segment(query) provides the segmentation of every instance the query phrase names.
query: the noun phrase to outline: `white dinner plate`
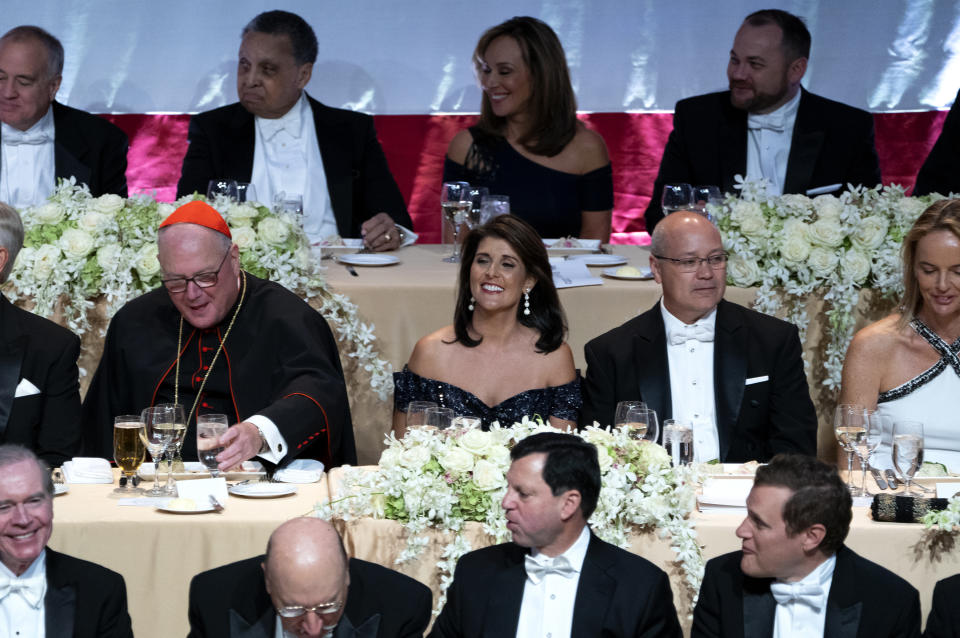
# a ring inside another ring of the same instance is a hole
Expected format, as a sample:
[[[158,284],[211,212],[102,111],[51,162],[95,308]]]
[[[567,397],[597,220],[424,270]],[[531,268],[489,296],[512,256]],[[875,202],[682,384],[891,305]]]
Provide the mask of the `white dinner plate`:
[[[54,495],[57,496],[67,493],[69,491],[69,487],[65,484],[61,483],[54,483]]]
[[[201,514],[215,511],[215,508],[211,504],[204,505],[198,504],[197,509],[191,510],[186,510],[169,508],[166,504],[156,506],[157,510],[169,513],[178,514]]]
[[[295,485],[278,483],[263,482],[238,485],[228,487],[228,491],[231,495],[252,498],[272,498],[285,496],[296,494],[298,490]]]
[[[589,266],[610,266],[626,264],[628,259],[622,255],[610,254],[589,254],[587,255],[577,255],[569,257],[570,260],[575,260]]]
[[[244,461],[240,469],[219,474],[228,480],[239,480],[256,479],[266,474],[262,464],[257,461]],[[184,472],[173,472],[173,479],[178,480],[187,480],[212,477],[209,470],[199,462],[184,462]],[[151,481],[155,480],[155,465],[151,462],[144,462],[137,471],[141,479]],[[166,473],[161,470],[161,480],[166,480]]]
[[[353,254],[338,255],[337,260],[341,263],[358,266],[385,266],[399,263],[399,258],[393,255],[388,255],[372,253],[351,253]]]
[[[617,274],[618,268],[607,268],[602,271],[603,275],[610,278],[626,280],[648,280],[653,278],[652,271],[648,268],[637,268],[641,272],[641,276],[626,276]]]
[[[600,248],[600,239],[576,239],[578,246],[566,246],[560,245],[564,239],[554,239],[544,239],[542,240],[550,255],[568,255],[594,253],[598,252]]]

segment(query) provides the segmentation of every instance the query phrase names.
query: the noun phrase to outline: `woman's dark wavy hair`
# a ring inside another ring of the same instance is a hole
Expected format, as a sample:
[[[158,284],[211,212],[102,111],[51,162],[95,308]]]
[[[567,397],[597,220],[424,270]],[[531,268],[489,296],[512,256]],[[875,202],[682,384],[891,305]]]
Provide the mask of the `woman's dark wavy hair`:
[[[533,227],[518,217],[511,215],[502,215],[470,231],[464,239],[458,283],[458,291],[454,319],[455,341],[469,347],[478,346],[481,340],[471,338],[468,331],[472,318],[472,312],[468,308],[471,296],[470,285],[470,273],[479,245],[483,239],[490,237],[505,240],[517,254],[529,275],[535,278],[536,284],[529,293],[530,315],[524,315],[522,303],[517,306],[517,319],[522,325],[536,329],[540,336],[536,344],[537,352],[546,353],[554,351],[562,344],[567,329],[566,318],[553,282],[552,272],[546,250],[541,239]]]
[[[531,17],[515,17],[482,33],[472,57],[479,76],[482,72],[486,50],[493,41],[502,36],[512,37],[518,44],[530,75],[530,96],[528,104],[531,127],[516,141],[532,154],[550,157],[557,155],[573,138],[576,132],[576,100],[572,87],[564,50],[555,32],[544,21]],[[483,93],[481,111],[477,126],[489,134],[503,136],[506,120],[493,114],[489,96]]]

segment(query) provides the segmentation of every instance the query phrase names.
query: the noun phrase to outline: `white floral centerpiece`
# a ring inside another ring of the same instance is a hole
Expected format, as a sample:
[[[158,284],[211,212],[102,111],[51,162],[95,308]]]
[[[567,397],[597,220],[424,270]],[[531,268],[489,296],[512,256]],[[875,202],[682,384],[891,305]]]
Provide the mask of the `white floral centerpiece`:
[[[730,257],[727,270],[729,283],[741,287],[759,286],[754,307],[767,314],[780,314],[798,326],[803,340],[809,323],[806,304],[810,294],[819,289],[827,303],[828,331],[824,366],[826,387],[834,389],[839,387],[844,355],[853,335],[854,315],[860,288],[871,288],[887,299],[897,299],[903,291],[900,257],[902,240],[922,211],[942,196],[906,197],[903,188],[896,185],[873,188],[855,187],[839,195],[822,195],[812,198],[801,195],[772,196],[768,194],[765,180],[745,182],[737,175],[738,196],[729,194],[719,207],[711,207]]]
[[[442,593],[436,611],[442,607],[458,559],[473,548],[463,534],[466,521],[477,521],[494,543],[511,539],[500,502],[506,491],[506,473],[510,465],[510,450],[517,441],[537,432],[562,431],[526,417],[508,429],[495,424],[488,430],[411,431],[399,441],[390,433],[377,470],[346,469],[341,494],[331,503],[317,504],[316,514],[325,518],[375,517],[401,521],[406,529],[406,546],[397,559],[398,564],[416,559],[430,541],[424,530],[431,528],[445,533],[450,541],[443,547],[438,565]],[[661,537],[668,537],[683,571],[690,599],[695,601],[703,574],[704,561],[692,522],[688,517],[695,506],[695,469],[671,467],[668,453],[656,444],[630,439],[626,429],[602,429],[592,425],[579,434],[597,447],[602,477],[602,487],[596,510],[589,521],[592,529],[601,539],[628,548],[630,531],[637,526],[657,530]]]
[[[940,533],[953,534],[960,532],[960,496],[954,496],[948,499],[948,504],[945,509],[938,511],[929,511],[924,515],[923,522],[926,529]]]
[[[86,185],[79,185],[72,178],[61,182],[45,204],[20,211],[25,231],[24,243],[9,280],[16,297],[32,300],[34,313],[51,317],[59,308],[68,327],[81,337],[89,328],[88,311],[100,294],[106,299],[106,313],[109,318],[127,301],[161,285],[156,243],[158,224],[182,204],[196,198],[190,195],[173,203],[159,203],[149,196],[139,195],[126,199],[110,194],[92,198]],[[308,299],[319,297],[322,301],[319,311],[328,321],[337,336],[343,352],[355,360],[370,377],[370,384],[383,400],[392,389],[392,367],[373,350],[374,326],[360,322],[356,307],[346,296],[330,292],[301,228],[290,215],[274,215],[267,207],[253,203],[238,204],[219,198],[211,203],[224,217],[239,248],[241,266],[251,274],[276,282]]]

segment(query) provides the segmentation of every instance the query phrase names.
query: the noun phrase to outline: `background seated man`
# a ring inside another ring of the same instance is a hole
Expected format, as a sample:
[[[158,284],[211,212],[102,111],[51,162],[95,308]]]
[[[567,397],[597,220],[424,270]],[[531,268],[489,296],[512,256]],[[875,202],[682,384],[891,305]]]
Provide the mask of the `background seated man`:
[[[931,609],[924,632],[924,638],[960,638],[960,607],[957,603],[960,599],[960,574],[936,582],[933,595]]]
[[[806,455],[778,455],[757,470],[754,485],[747,499],[747,516],[736,532],[742,543],[742,550],[711,559],[707,564],[692,627],[691,638],[769,636],[844,636],[863,638],[908,638],[920,635],[920,609],[918,592],[902,578],[863,558],[844,546],[852,515],[850,494],[834,467]]]
[[[314,518],[297,518],[283,524],[271,535],[266,555],[233,563],[198,574],[191,582],[189,600],[190,638],[273,638],[277,636],[294,636],[352,638],[410,638],[422,636],[429,622],[432,599],[430,589],[412,578],[378,565],[353,558],[348,559],[338,533],[328,522]]]
[[[681,632],[667,575],[649,561],[602,541],[591,533],[587,523],[597,504],[601,483],[596,447],[571,434],[539,433],[521,440],[511,451],[512,463],[507,475],[508,488],[502,502],[513,541],[467,553],[458,562],[447,600],[429,635],[434,638],[512,636],[586,637],[591,636],[635,636],[680,637]]]
[[[77,361],[81,342],[75,334],[51,321],[15,306],[0,293],[0,443],[15,443],[28,447],[51,466],[60,466],[79,452],[81,438],[79,380]],[[7,281],[23,242],[24,230],[20,217],[12,207],[0,202],[0,284]]]
[[[74,638],[133,638],[131,622],[127,609],[125,584],[122,576],[99,565],[59,553],[46,547],[52,533],[54,488],[49,467],[27,449],[16,445],[0,445],[0,635],[9,637],[70,636]]]
[[[669,215],[653,232],[650,262],[656,281],[662,285],[662,300],[654,308],[589,342],[585,347],[586,373],[581,424],[613,425],[616,404],[620,401],[643,400],[662,420],[671,418],[693,426],[695,456],[700,463],[716,459],[726,462],[766,461],[778,452],[816,453],[817,420],[805,376],[797,327],[791,324],[723,300],[726,282],[726,256],[718,230],[708,219],[696,213],[681,211]]]

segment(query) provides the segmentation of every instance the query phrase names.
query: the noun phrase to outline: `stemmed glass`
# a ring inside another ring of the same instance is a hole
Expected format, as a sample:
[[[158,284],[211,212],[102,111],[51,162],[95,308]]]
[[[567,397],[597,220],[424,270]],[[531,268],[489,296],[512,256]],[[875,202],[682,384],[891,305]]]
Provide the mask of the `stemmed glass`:
[[[215,179],[208,182],[207,195],[207,200],[212,203],[218,196],[224,197],[237,202],[239,193],[238,184],[236,180],[228,179]]]
[[[856,448],[856,452],[861,464],[861,475],[862,495],[867,496],[872,495],[867,487],[866,478],[867,471],[870,461],[870,457],[882,442],[884,429],[883,424],[884,417],[877,410],[865,410],[865,434],[857,440]]]
[[[452,426],[455,414],[453,409],[444,407],[432,407],[425,410],[426,424],[425,429],[435,430],[435,431],[448,429]]]
[[[861,496],[861,490],[853,485],[852,474],[853,459],[856,452],[856,446],[858,441],[865,436],[866,428],[866,412],[864,406],[856,404],[839,404],[836,408],[834,418],[834,427],[836,438],[847,454],[847,485],[852,496]]]
[[[501,215],[510,214],[510,198],[506,195],[501,195],[493,194],[483,197],[481,201],[480,220],[480,224],[485,224],[494,218]]]
[[[229,425],[228,417],[224,414],[204,414],[197,417],[197,447],[199,461],[210,471],[212,478],[217,478],[220,472],[218,463],[216,459],[217,455],[224,450],[224,446],[220,441],[220,437],[226,433]]]
[[[438,407],[435,402],[427,401],[413,401],[408,404],[408,408],[406,414],[406,428],[408,432],[414,429],[422,428],[427,425],[426,411],[430,408],[434,408]]]
[[[170,411],[173,434],[173,438],[165,454],[169,463],[165,491],[171,495],[177,495],[173,474],[176,465],[179,464],[178,472],[183,470],[183,464],[181,452],[187,427],[183,405],[179,404],[166,403],[155,406],[159,408],[164,408]]]
[[[142,427],[139,432],[140,437],[150,454],[155,467],[154,482],[152,489],[145,494],[148,496],[157,497],[166,495],[166,490],[159,485],[159,464],[166,449],[170,446],[174,436],[173,419],[173,412],[165,407],[153,407],[143,410],[141,417]]]
[[[713,216],[710,212],[710,207],[718,207],[722,202],[722,195],[718,186],[702,185],[693,187],[693,192],[691,208],[697,212],[712,220]]]
[[[916,472],[923,462],[924,436],[922,422],[907,420],[894,422],[893,433],[893,458],[894,464],[904,479],[905,485],[904,495],[912,495],[912,481]]]
[[[441,206],[444,219],[451,224],[453,235],[453,251],[451,255],[443,259],[444,262],[453,263],[459,263],[460,259],[459,252],[459,227],[469,215],[472,207],[472,201],[470,195],[470,184],[466,182],[444,182],[441,188]]]
[[[471,208],[465,219],[466,225],[468,229],[472,229],[484,223],[482,212],[482,203],[484,199],[488,197],[489,190],[486,187],[474,186],[469,187],[469,193],[471,200]]]
[[[646,409],[646,404],[641,401],[621,401],[617,403],[615,410],[614,425],[616,427],[626,426],[632,422],[628,422],[628,412],[632,409]]]
[[[133,487],[133,478],[144,459],[146,451],[139,433],[142,426],[140,416],[134,415],[115,416],[113,446],[114,459],[126,480],[113,492],[121,496],[131,496],[142,494],[144,490]]]
[[[241,203],[248,202],[257,202],[257,196],[254,184],[247,182],[237,182],[237,188],[238,196],[237,201]]]
[[[665,184],[663,190],[661,200],[661,206],[665,216],[673,212],[680,210],[688,210],[694,202],[694,196],[693,189],[690,184],[683,183],[677,184]]]
[[[654,442],[658,440],[659,434],[658,419],[655,411],[646,407],[633,406],[626,409],[623,425],[627,428],[629,438],[637,441],[642,440]]]

